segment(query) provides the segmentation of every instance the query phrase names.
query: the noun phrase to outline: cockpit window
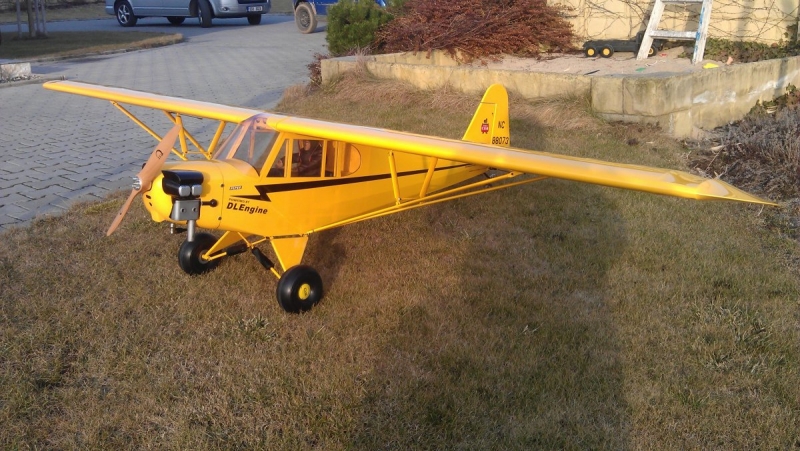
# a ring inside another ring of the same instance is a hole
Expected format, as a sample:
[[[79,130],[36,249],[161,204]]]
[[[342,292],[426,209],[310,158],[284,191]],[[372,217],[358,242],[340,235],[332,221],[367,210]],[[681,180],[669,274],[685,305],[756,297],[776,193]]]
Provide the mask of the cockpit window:
[[[215,159],[236,159],[250,164],[256,171],[260,172],[279,134],[267,126],[267,115],[256,115],[242,122],[229,136],[214,156]]]

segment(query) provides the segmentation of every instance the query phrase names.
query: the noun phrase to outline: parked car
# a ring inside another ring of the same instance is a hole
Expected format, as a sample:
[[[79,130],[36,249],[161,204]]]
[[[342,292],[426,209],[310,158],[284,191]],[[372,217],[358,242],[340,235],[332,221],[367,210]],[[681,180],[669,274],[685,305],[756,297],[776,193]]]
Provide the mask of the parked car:
[[[198,17],[201,27],[206,28],[211,26],[213,18],[238,18],[247,17],[249,25],[255,25],[260,24],[262,15],[268,13],[271,7],[271,0],[105,0],[105,10],[107,14],[115,15],[119,24],[124,27],[130,27],[135,26],[139,18],[148,17],[166,17],[171,24],[180,25],[188,17]]]
[[[293,0],[293,5],[295,21],[298,28],[301,32],[306,34],[315,32],[317,27],[317,15],[327,15],[327,8],[332,5],[337,3],[337,0]],[[382,7],[386,7],[386,2],[383,0],[376,0],[376,3]]]

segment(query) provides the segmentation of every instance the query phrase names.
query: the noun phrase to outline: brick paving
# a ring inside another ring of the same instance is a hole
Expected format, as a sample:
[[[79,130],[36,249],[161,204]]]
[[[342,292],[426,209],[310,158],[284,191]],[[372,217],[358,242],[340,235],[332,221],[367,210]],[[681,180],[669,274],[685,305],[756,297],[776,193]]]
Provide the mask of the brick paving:
[[[131,176],[135,175],[155,145],[156,141],[106,101],[47,91],[39,84],[21,84],[0,87],[0,230],[25,225],[37,217],[59,214],[77,202],[99,200],[116,191],[129,189]],[[188,42],[162,48],[60,61],[33,64],[33,73],[79,81],[103,84],[237,106],[268,110],[276,105],[285,87],[308,81],[306,65],[312,62],[314,53],[325,53],[325,32],[303,35],[297,31],[291,16],[267,15],[260,26],[247,26],[245,20],[217,20],[212,28],[202,30],[193,20],[180,27],[168,26],[164,19],[146,19],[132,30],[183,32]],[[172,126],[162,112],[131,108],[132,112],[161,135]],[[122,29],[111,19],[48,24],[48,31],[54,31],[59,27],[98,28]],[[191,131],[202,142],[208,143],[217,123],[193,121]],[[8,26],[2,26],[3,33],[11,32]]]

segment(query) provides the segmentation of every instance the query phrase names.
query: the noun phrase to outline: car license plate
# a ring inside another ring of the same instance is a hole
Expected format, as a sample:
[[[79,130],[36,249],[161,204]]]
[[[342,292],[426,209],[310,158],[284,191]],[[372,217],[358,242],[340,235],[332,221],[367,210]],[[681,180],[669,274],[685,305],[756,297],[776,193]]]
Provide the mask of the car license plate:
[[[261,6],[249,6],[251,7],[247,7],[247,12],[258,12],[263,11],[263,7]]]

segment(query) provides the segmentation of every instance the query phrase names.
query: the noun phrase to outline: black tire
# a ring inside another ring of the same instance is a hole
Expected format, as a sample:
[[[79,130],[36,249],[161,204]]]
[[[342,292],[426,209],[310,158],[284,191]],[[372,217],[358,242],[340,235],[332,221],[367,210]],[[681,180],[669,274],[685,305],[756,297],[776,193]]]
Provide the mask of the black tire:
[[[175,25],[180,25],[185,21],[185,17],[171,16],[166,18],[168,20],[170,24]]]
[[[199,10],[198,18],[201,28],[208,28],[212,26],[213,11],[210,4],[207,0],[199,0],[198,4]]]
[[[597,56],[597,49],[593,46],[589,46],[584,49],[584,53],[586,57],[592,58]]]
[[[282,309],[290,313],[296,313],[309,310],[321,300],[323,295],[323,289],[322,280],[319,274],[312,267],[304,265],[299,265],[291,268],[284,273],[279,280],[277,286],[276,294],[278,302]]]
[[[651,46],[648,52],[648,57],[654,56],[657,52],[656,48]]]
[[[307,34],[315,32],[317,27],[317,18],[311,6],[306,2],[300,2],[297,6],[294,12],[295,21],[298,28],[302,33]]]
[[[255,15],[251,15],[247,16],[248,23],[251,25],[259,25],[261,22],[262,18],[263,17],[259,14]]]
[[[132,27],[136,25],[138,18],[133,14],[133,10],[130,4],[127,0],[122,0],[115,3],[115,11],[117,20],[120,25],[124,27]]]
[[[614,50],[611,46],[605,45],[600,49],[600,55],[605,58],[609,58],[614,55]]]
[[[213,269],[220,263],[219,259],[207,261],[202,259],[201,255],[210,249],[217,241],[216,237],[208,233],[197,233],[193,242],[184,241],[180,247],[178,254],[179,264],[182,270],[189,275],[196,275],[204,273]]]

